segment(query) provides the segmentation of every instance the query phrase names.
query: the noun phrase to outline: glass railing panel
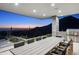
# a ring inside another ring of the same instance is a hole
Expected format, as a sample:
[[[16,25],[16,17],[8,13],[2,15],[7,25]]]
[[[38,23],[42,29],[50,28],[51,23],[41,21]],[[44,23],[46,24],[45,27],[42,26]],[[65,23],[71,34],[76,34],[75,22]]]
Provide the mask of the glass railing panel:
[[[29,39],[31,40],[27,40],[28,45],[29,44],[34,42],[34,39]]]

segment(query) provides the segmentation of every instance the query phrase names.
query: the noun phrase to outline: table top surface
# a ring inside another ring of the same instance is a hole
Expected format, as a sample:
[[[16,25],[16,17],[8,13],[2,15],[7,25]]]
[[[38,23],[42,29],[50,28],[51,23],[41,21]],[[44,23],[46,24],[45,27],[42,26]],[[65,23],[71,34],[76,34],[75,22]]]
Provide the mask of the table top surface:
[[[7,54],[11,54],[9,51],[11,51],[13,54],[18,55],[44,55],[54,47],[60,42],[63,41],[64,38],[52,37],[48,37],[48,38],[40,40],[41,41],[37,41],[35,42],[30,44],[26,44],[23,46],[17,48],[11,49],[10,50],[6,52],[5,52],[1,54],[6,54],[8,52],[10,53]]]

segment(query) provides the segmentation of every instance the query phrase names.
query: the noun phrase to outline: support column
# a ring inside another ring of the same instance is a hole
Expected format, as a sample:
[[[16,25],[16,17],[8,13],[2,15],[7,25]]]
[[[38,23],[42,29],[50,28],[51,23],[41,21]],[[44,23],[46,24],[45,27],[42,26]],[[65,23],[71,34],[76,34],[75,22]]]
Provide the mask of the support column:
[[[59,20],[57,16],[52,16],[53,20],[52,21],[52,36],[56,36],[57,34],[58,31],[59,33]]]

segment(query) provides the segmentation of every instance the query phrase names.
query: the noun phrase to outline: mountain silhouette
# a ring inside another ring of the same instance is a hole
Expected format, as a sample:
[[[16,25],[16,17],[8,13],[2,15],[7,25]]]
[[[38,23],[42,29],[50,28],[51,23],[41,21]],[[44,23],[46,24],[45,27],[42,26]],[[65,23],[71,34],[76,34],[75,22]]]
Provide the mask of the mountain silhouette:
[[[59,30],[62,31],[66,31],[66,29],[79,29],[79,19],[72,16],[69,16],[65,17],[59,20]]]
[[[51,24],[44,26],[40,27],[36,27],[36,28],[30,30],[28,34],[29,37],[32,37],[39,36],[52,33],[52,24]]]

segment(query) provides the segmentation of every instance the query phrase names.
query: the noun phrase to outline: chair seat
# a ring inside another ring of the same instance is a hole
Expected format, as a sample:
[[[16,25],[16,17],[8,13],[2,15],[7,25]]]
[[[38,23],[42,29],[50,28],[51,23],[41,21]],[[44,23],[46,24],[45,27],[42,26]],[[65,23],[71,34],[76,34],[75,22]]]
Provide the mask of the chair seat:
[[[61,51],[64,51],[65,49],[66,48],[62,48],[58,47],[57,49]]]
[[[60,42],[59,46],[62,46],[60,45],[64,46],[68,46],[68,43]]]

